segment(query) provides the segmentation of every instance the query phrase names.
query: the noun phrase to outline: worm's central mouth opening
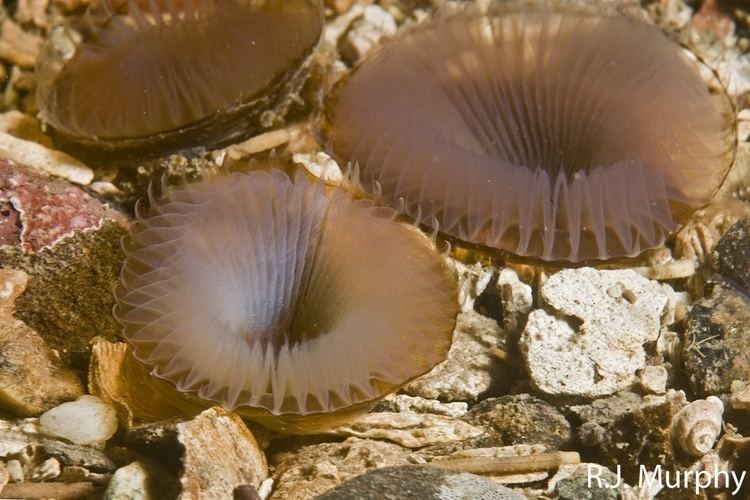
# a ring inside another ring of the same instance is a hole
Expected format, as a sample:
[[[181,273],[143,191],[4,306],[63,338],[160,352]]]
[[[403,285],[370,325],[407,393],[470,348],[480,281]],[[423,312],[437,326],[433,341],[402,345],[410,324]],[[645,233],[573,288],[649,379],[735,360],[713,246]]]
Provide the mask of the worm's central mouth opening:
[[[563,175],[569,180],[577,173],[590,173],[597,169],[623,160],[624,151],[620,150],[619,143],[634,136],[635,126],[629,123],[625,109],[619,113],[622,118],[622,131],[612,130],[611,124],[602,123],[596,113],[580,113],[566,108],[565,104],[550,100],[538,82],[527,82],[518,80],[507,84],[495,105],[499,109],[489,121],[466,112],[463,117],[468,123],[484,150],[484,154],[492,158],[534,171],[545,170],[553,178]]]

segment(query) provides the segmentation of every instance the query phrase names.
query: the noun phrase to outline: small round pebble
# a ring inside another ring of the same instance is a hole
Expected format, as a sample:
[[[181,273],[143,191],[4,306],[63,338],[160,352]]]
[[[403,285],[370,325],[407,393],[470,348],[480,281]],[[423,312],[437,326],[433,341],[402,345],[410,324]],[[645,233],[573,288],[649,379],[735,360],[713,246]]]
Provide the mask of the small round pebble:
[[[320,496],[315,500],[461,500],[465,499],[482,500],[525,500],[525,496],[483,477],[467,473],[456,473],[423,466],[408,465],[377,469],[350,480]]]
[[[115,409],[94,396],[85,395],[72,402],[64,403],[42,414],[40,420],[42,432],[49,435],[60,437],[79,445],[96,446],[104,444],[117,431],[117,421]]]
[[[689,378],[691,389],[700,397],[731,392],[731,385],[734,380],[750,380],[750,301],[745,294],[733,288],[718,285],[714,285],[710,295],[694,304],[687,317],[682,356],[684,360],[684,369]]]
[[[570,442],[572,438],[572,432],[571,425],[560,412],[551,405],[543,400],[527,394],[519,394],[487,399],[474,406],[462,419],[485,430],[490,437],[487,441],[482,443],[483,446],[506,446],[520,444],[543,444],[551,448],[559,448]]]
[[[617,488],[621,480],[617,475],[607,468],[598,464],[578,464],[566,467],[571,471],[559,471],[558,476],[564,476],[555,482],[554,489],[555,498],[559,500],[618,500],[622,498],[622,489]]]
[[[750,289],[750,218],[736,223],[730,229],[720,240],[716,247],[712,258],[715,270],[725,278],[746,290]]]

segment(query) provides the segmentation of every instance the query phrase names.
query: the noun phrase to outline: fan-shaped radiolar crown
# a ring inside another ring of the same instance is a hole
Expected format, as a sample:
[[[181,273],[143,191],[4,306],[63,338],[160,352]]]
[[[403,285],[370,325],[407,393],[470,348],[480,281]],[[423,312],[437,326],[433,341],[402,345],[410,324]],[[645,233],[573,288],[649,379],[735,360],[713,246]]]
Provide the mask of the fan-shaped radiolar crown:
[[[456,287],[452,274],[430,240],[412,226],[394,220],[394,210],[374,207],[370,201],[356,200],[340,190],[328,195],[324,187],[298,172],[293,181],[279,170],[227,175],[171,192],[165,201],[156,203],[135,225],[125,246],[127,256],[118,290],[116,314],[137,357],[179,388],[230,408],[245,407],[264,409],[275,415],[329,412],[374,400],[433,367],[447,355],[457,312]]]
[[[494,7],[486,14],[471,9],[425,22],[386,44],[339,85],[329,99],[323,132],[329,149],[339,160],[358,162],[364,186],[378,182],[386,200],[422,222],[437,220],[441,231],[461,239],[540,259],[576,261],[635,255],[662,242],[691,211],[707,203],[732,163],[736,137],[732,104],[722,92],[712,93],[697,71],[697,64],[657,28],[609,9],[584,9],[570,4],[519,2]]]
[[[318,0],[93,0],[83,18],[49,42],[38,64],[39,83],[37,98],[43,120],[53,127],[56,135],[63,143],[109,151],[139,152],[155,147],[165,154],[172,150],[193,146],[209,146],[241,138],[251,132],[258,115],[281,100],[305,74],[304,64],[321,36],[323,23],[322,6]],[[66,43],[71,46],[60,55],[59,46]]]

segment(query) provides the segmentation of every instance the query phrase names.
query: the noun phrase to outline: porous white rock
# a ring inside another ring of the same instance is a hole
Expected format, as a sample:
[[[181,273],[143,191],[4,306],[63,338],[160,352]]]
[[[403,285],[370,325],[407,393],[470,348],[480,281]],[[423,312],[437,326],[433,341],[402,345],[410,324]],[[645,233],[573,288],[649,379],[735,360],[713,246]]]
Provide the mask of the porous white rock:
[[[518,345],[524,356],[532,385],[541,392],[552,395],[596,397],[613,394],[630,386],[635,380],[636,372],[645,366],[644,342],[657,340],[663,321],[669,320],[670,300],[674,293],[670,287],[647,279],[631,270],[597,270],[590,268],[562,270],[551,277],[541,286],[541,296],[546,308],[531,312]]]
[[[642,389],[646,392],[654,394],[662,394],[666,393],[666,390],[668,378],[668,369],[660,364],[655,366],[646,366],[638,373],[638,382]]]
[[[411,395],[431,399],[438,399],[446,401],[473,401],[482,393],[489,389],[498,370],[499,361],[491,354],[491,349],[499,344],[504,338],[504,333],[495,320],[485,317],[471,310],[459,314],[453,340],[447,359],[425,375],[416,379],[404,387],[403,391]]]
[[[91,446],[101,446],[117,431],[117,419],[115,409],[110,405],[93,396],[85,395],[80,397],[76,401],[64,403],[42,414],[39,420],[42,432],[49,435],[63,438],[76,444]]]

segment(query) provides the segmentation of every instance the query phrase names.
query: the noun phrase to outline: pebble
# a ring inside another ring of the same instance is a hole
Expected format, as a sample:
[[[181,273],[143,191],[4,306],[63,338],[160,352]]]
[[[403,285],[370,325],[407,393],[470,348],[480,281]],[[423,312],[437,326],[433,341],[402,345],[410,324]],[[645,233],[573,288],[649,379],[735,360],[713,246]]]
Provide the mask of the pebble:
[[[9,197],[23,215],[19,246],[0,246],[0,267],[21,269],[30,275],[29,285],[16,302],[16,316],[40,334],[51,348],[59,352],[65,362],[76,364],[81,369],[88,361],[89,343],[96,335],[115,340],[120,337],[121,328],[111,315],[114,302],[112,290],[118,282],[124,256],[120,241],[126,233],[126,222],[108,218],[109,211],[96,200],[83,198],[63,189],[57,191],[53,178],[35,186],[30,185],[34,181],[24,174],[21,178],[28,184]],[[12,210],[0,211],[0,217],[13,214]],[[10,235],[19,235],[18,228]],[[31,253],[24,252],[23,247],[28,248]]]
[[[386,411],[404,413],[427,413],[446,416],[453,418],[459,418],[466,414],[468,410],[468,404],[463,402],[444,403],[437,400],[399,394],[392,394],[380,401],[372,411],[377,412]]]
[[[110,209],[81,189],[64,181],[36,173],[32,168],[6,160],[0,160],[0,201],[8,204],[5,212],[1,214],[3,232],[0,235],[0,240],[7,245],[16,240],[24,252],[38,252],[44,249],[54,247],[66,238],[81,230],[98,228],[107,219],[125,224],[125,217],[120,213]],[[14,222],[14,227],[4,221]]]
[[[94,396],[85,395],[72,402],[68,402],[49,410],[40,416],[41,431],[49,435],[64,438],[76,444],[98,447],[103,447],[107,440],[113,436],[117,430],[118,423],[115,409]]]
[[[37,415],[65,401],[71,400],[83,394],[83,387],[77,375],[63,365],[58,355],[50,349],[39,335],[24,323],[14,317],[16,299],[25,290],[28,277],[23,271],[0,269],[0,350],[2,362],[0,362],[0,407],[21,416]]]
[[[25,24],[32,23],[38,27],[43,28],[47,28],[49,23],[47,18],[46,11],[49,4],[49,0],[19,0],[16,8],[15,17],[20,23]]]
[[[124,436],[128,447],[151,455],[166,467],[180,472],[179,480],[181,491],[180,500],[217,499],[231,498],[235,488],[247,484],[257,487],[269,475],[266,458],[255,437],[240,417],[219,407],[214,407],[202,412],[192,419],[177,421],[167,421],[133,428]]]
[[[116,470],[109,482],[107,488],[103,495],[103,500],[159,500],[165,498],[175,498],[180,490],[176,480],[169,475],[164,469],[153,463],[145,461],[136,461]]]
[[[430,372],[406,385],[402,390],[408,394],[425,398],[451,402],[456,401],[472,402],[492,389],[499,392],[509,385],[513,378],[510,369],[491,353],[491,349],[503,343],[505,339],[505,334],[496,321],[473,311],[459,313],[453,341],[446,360],[438,365]]]
[[[42,482],[51,480],[57,478],[61,472],[61,467],[59,462],[54,458],[49,458],[34,468],[31,477],[32,481]]]
[[[231,160],[236,161],[244,159],[261,152],[268,151],[285,144],[289,142],[291,137],[288,131],[284,129],[280,129],[257,135],[243,142],[229,146],[225,151],[226,156]]]
[[[487,399],[472,407],[463,420],[484,430],[488,437],[481,438],[481,446],[485,447],[506,446],[520,444],[542,444],[551,449],[558,449],[569,445],[572,439],[572,429],[570,424],[558,410],[547,402],[527,394],[519,394]]]
[[[517,273],[513,269],[505,268],[499,272],[495,287],[501,299],[502,311],[502,319],[504,328],[509,331],[514,332],[521,326],[532,309],[533,303],[533,290],[529,285],[521,281]]]
[[[182,459],[183,473],[179,480],[182,488],[181,500],[215,498],[226,498],[238,485],[249,484],[257,488],[268,475],[266,458],[257,441],[240,417],[220,408],[212,408],[201,413],[192,420],[177,424],[177,439],[185,451]]]
[[[305,500],[323,493],[345,481],[360,475],[372,469],[411,463],[412,451],[392,443],[380,441],[368,440],[351,437],[342,442],[330,442],[301,446],[288,451],[277,452],[270,456],[270,460],[274,467],[274,478],[276,486],[270,500]]]
[[[532,386],[543,393],[558,396],[578,396],[592,398],[608,395],[627,388],[635,381],[636,372],[645,366],[644,343],[656,340],[662,327],[662,317],[668,322],[671,297],[675,294],[670,287],[649,280],[631,270],[597,270],[590,268],[562,270],[546,280],[541,287],[542,299],[548,308],[531,311],[518,347],[524,355]]]
[[[338,50],[344,60],[353,65],[360,61],[383,39],[394,35],[397,30],[397,25],[392,15],[378,5],[367,5],[363,10],[361,15],[353,20],[345,34],[339,39]]]
[[[506,484],[524,484],[535,483],[548,478],[551,471],[564,464],[573,464],[581,462],[579,452],[557,451],[550,451],[543,445],[524,445],[482,448],[469,448],[451,453],[431,457],[430,465],[445,470],[457,472],[465,472],[484,475],[499,483]]]
[[[650,365],[644,367],[638,374],[638,382],[642,390],[647,393],[656,394],[663,394],[666,392],[669,373],[666,367],[661,365]]]
[[[116,466],[112,460],[101,451],[91,447],[66,443],[62,441],[54,439],[39,438],[38,443],[46,455],[57,460],[65,467],[81,467],[95,473],[110,473],[115,471]]]
[[[725,278],[741,287],[746,292],[750,292],[750,218],[735,223],[721,238],[715,248],[712,258],[714,270]]]
[[[83,163],[64,153],[44,146],[35,142],[19,138],[4,132],[0,132],[0,156],[20,164],[27,165],[39,173],[58,177],[80,185],[88,185],[93,179],[94,175],[92,170]]]
[[[686,322],[682,356],[684,360],[684,370],[689,378],[690,386],[697,395],[704,396],[726,393],[730,393],[733,381],[738,380],[745,381],[750,379],[750,302],[745,294],[722,285],[714,285],[709,296],[695,303],[689,313]]]
[[[20,461],[16,459],[11,459],[6,462],[5,466],[9,476],[9,481],[18,483],[24,481],[24,473],[22,465]]]
[[[13,65],[17,65],[24,68],[33,68],[35,64],[43,42],[41,37],[32,33],[23,30],[20,26],[9,19],[4,19],[0,25],[0,59],[1,59]]]
[[[11,110],[0,114],[0,131],[21,139],[34,142],[45,146],[49,148],[53,147],[52,140],[42,132],[39,120],[33,116],[16,110]]]
[[[455,259],[449,258],[448,262],[454,270],[457,277],[458,287],[458,299],[462,312],[466,313],[475,311],[475,301],[485,290],[494,277],[495,272],[493,268],[479,263],[467,264]]]
[[[490,480],[473,474],[451,472],[423,466],[414,466],[388,467],[375,470],[351,480],[317,498],[317,500],[380,500],[386,498],[405,500],[444,500],[467,499],[498,500],[525,500],[525,496]]]
[[[462,441],[483,434],[482,429],[463,421],[440,415],[381,412],[363,415],[354,420],[324,431],[327,435],[344,436],[350,436],[373,439],[384,439],[408,448],[417,448],[455,441]]]
[[[316,177],[321,179],[327,183],[338,185],[344,180],[344,175],[340,167],[336,161],[327,154],[323,152],[316,152],[314,153],[297,153],[293,154],[292,158],[294,162],[301,165],[309,172]]]
[[[10,475],[8,471],[4,462],[0,461],[0,492],[3,492],[2,491],[5,486],[10,480]]]
[[[620,481],[615,472],[599,464],[591,463],[583,463],[572,465],[562,465],[556,474],[550,479],[548,489],[556,500],[620,500],[624,498],[638,498],[632,487]]]
[[[630,484],[638,484],[641,465],[652,471],[659,464],[663,470],[676,470],[689,466],[694,460],[676,452],[677,443],[673,442],[673,425],[678,414],[688,403],[683,392],[670,390],[664,395],[652,395],[642,396],[629,392],[623,392],[613,396],[596,400],[587,405],[571,406],[569,411],[578,418],[580,424],[577,429],[579,441],[591,450],[590,456],[594,461],[613,469],[620,465],[624,480]]]

